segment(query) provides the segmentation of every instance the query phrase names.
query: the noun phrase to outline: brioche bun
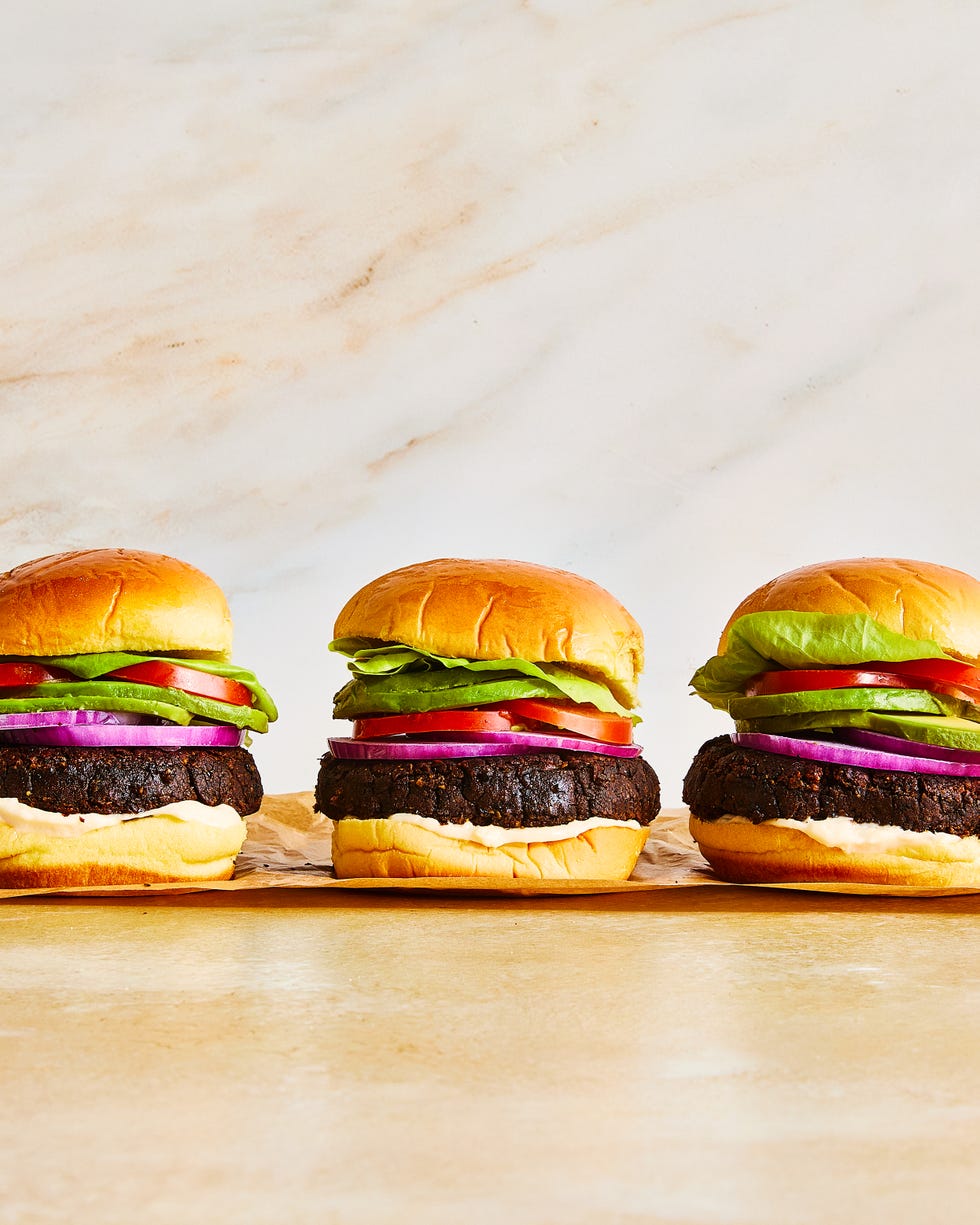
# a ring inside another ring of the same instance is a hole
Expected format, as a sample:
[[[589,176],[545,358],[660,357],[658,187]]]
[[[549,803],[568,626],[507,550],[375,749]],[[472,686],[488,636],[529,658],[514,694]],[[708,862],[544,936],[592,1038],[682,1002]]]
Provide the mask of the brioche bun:
[[[229,879],[246,834],[245,820],[227,828],[174,819],[166,816],[153,816],[124,821],[119,824],[68,837],[20,832],[0,821],[0,888],[67,888],[168,882],[181,883]]]
[[[572,837],[550,842],[513,842],[495,848],[435,832],[407,821],[380,819],[344,819],[334,823],[332,858],[337,878],[395,877],[467,877],[536,880],[547,879],[626,880],[631,874],[648,836],[648,828],[635,829],[627,826],[601,826]]]
[[[890,630],[916,640],[934,640],[946,653],[972,664],[980,663],[980,581],[963,572],[931,563],[889,558],[872,557],[827,562],[805,566],[778,576],[747,596],[733,612],[721,636],[718,653],[724,653],[731,624],[743,615],[765,611],[791,611],[836,614],[866,614]]]
[[[980,886],[980,857],[971,827],[977,780],[888,767],[887,760],[865,765],[834,759],[831,751],[793,753],[794,726],[807,738],[805,722],[783,724],[778,709],[770,706],[770,717],[744,718],[738,730],[787,736],[783,746],[755,742],[751,748],[722,736],[701,747],[684,782],[684,797],[692,812],[691,830],[704,856],[721,878],[741,884],[831,882],[842,886],[873,885],[943,888]],[[789,612],[867,616],[888,630],[916,641],[933,641],[947,654],[975,667],[980,657],[980,582],[967,573],[933,563],[891,558],[866,557],[813,564],[780,575],[747,596],[732,613],[720,638],[719,653],[725,652],[733,622],[756,612]],[[861,837],[842,836],[842,846],[827,845],[837,837],[822,822],[848,818],[861,827]],[[833,720],[833,706],[814,707],[826,717],[814,729],[815,736],[847,733]],[[806,703],[805,669],[792,676],[804,716],[811,708]],[[773,816],[810,829],[774,823]],[[840,689],[856,684],[842,674]]]
[[[247,832],[242,813],[256,810],[262,795],[261,781],[250,753],[239,747],[139,745],[116,739],[112,727],[104,743],[43,745],[5,741],[0,747],[1,799],[16,801],[43,814],[120,816],[112,826],[78,822],[79,829],[45,829],[42,817],[19,822],[8,806],[0,820],[0,887],[46,889],[228,879]],[[212,579],[189,564],[162,554],[117,548],[66,552],[33,560],[0,575],[0,657],[34,658],[121,653],[226,661],[231,655],[232,622],[225,596]],[[147,811],[187,802],[233,810],[216,819],[213,812],[188,820]],[[71,710],[95,700],[87,690],[80,696],[54,694]]]
[[[723,880],[741,884],[801,884],[823,882],[850,885],[916,886],[922,888],[980,888],[980,854],[974,854],[964,838],[959,847],[930,845],[923,840],[905,849],[879,852],[845,850],[823,844],[802,831],[766,822],[704,821],[692,815],[689,828],[704,858]]]
[[[610,593],[592,581],[568,572],[521,561],[442,558],[401,568],[372,581],[350,598],[336,619],[335,638],[355,637],[408,645],[442,656],[480,660],[519,658],[533,662],[564,663],[605,682],[626,707],[635,704],[638,675],[643,665],[643,637],[638,623]]]
[[[115,652],[151,653],[224,660],[231,657],[232,620],[224,594],[214,581],[191,565],[166,555],[125,549],[96,549],[55,554],[25,563],[0,576],[0,656],[44,657]]]

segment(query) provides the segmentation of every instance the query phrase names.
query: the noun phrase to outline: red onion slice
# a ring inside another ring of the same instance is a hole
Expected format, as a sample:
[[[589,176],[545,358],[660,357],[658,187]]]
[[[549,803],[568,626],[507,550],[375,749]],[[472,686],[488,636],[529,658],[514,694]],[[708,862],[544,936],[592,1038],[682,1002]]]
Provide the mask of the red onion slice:
[[[980,762],[969,763],[872,750],[833,741],[816,741],[759,733],[732,733],[731,740],[741,747],[750,748],[785,756],[875,770],[889,770],[902,772],[969,777],[980,777]]]
[[[639,745],[617,746],[571,736],[526,732],[482,732],[466,734],[466,739],[441,740],[424,739],[357,740],[350,738],[332,738],[328,745],[336,758],[354,760],[423,760],[491,756],[511,756],[528,752],[561,751],[581,751],[626,758],[637,757],[642,750]]]
[[[511,746],[488,743],[467,742],[384,741],[356,740],[349,738],[332,738],[327,741],[331,751],[337,759],[360,760],[430,760],[434,759],[514,755],[514,750]]]
[[[172,747],[236,747],[242,744],[244,734],[241,729],[227,725],[134,725],[82,723],[55,727],[38,727],[22,730],[0,731],[0,744],[69,747],[135,747],[139,748]]]
[[[896,736],[856,729],[848,729],[840,734],[846,735],[848,742],[871,749],[895,753],[899,755],[925,757],[942,761],[969,764],[973,763],[980,764],[980,751],[958,749],[912,741]]]
[[[119,712],[96,710],[53,710],[51,711],[35,711],[0,714],[0,732],[31,728],[54,727],[69,725],[95,724],[124,725],[142,724],[152,721],[146,716],[129,712]]]
[[[470,734],[484,738],[489,743],[509,743],[520,751],[526,751],[527,749],[581,751],[624,758],[632,758],[640,755],[642,747],[636,744],[624,745],[617,745],[562,733],[489,731]]]

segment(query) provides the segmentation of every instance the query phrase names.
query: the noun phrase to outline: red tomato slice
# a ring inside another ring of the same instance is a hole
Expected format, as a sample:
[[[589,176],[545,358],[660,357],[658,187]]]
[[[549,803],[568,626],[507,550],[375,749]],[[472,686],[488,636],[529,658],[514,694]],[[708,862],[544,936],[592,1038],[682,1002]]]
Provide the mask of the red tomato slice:
[[[208,697],[234,705],[252,706],[252,694],[246,686],[233,679],[162,661],[151,660],[131,665],[106,674],[102,679],[114,678],[181,690],[199,696]]]
[[[872,663],[861,669],[840,668],[785,670],[759,674],[748,682],[745,690],[746,696],[754,696],[857,687],[915,688],[950,696],[980,706],[980,671],[957,661],[925,660],[892,664]],[[976,677],[976,684],[965,683]]]
[[[967,688],[980,689],[980,669],[956,660],[932,659],[905,661],[892,664],[867,664],[870,669],[881,669],[917,678],[922,678]]]
[[[60,669],[51,669],[39,664],[25,661],[0,662],[0,687],[25,687],[51,682],[69,681],[73,679],[69,673]]]
[[[486,731],[510,731],[513,721],[504,710],[493,708],[489,709],[456,709],[385,716],[375,716],[355,720],[353,729],[354,739],[369,739],[400,735],[422,735],[432,733]]]
[[[745,689],[746,696],[757,696],[842,688],[865,687],[923,688],[921,680],[889,671],[874,671],[842,668],[822,669],[805,669],[776,671],[759,674],[749,681]]]
[[[919,687],[931,692],[951,696],[965,701],[975,705],[980,705],[980,688],[970,688],[963,686],[941,683],[935,680],[922,678],[918,681]]]
[[[628,745],[633,742],[633,725],[631,719],[611,713],[601,711],[592,706],[567,702],[532,699],[518,699],[507,703],[507,709],[523,721],[527,719],[550,726],[574,732],[609,744]]]

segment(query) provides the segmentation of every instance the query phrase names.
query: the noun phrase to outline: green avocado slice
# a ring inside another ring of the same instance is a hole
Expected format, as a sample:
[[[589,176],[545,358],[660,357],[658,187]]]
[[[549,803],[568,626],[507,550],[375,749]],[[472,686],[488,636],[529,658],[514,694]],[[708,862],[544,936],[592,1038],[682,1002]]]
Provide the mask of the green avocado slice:
[[[562,699],[565,695],[562,690],[545,682],[521,676],[500,676],[478,682],[465,669],[448,669],[441,673],[427,675],[429,684],[416,687],[409,680],[420,675],[415,673],[383,677],[357,677],[341,689],[335,697],[334,718],[352,719],[379,713],[427,712],[499,703],[520,698]]]
[[[17,691],[16,696],[0,698],[0,714],[55,710],[116,710],[156,716],[181,724],[188,724],[194,716],[210,721],[223,723],[257,732],[266,732],[269,720],[264,711],[254,707],[237,706],[177,690],[120,681],[80,681],[76,682],[51,682]]]
[[[848,711],[822,712],[757,720],[737,724],[737,731],[780,734],[845,727],[853,727],[901,737],[907,740],[953,749],[980,751],[980,724],[971,720],[954,717],[891,713],[879,711],[854,710]]]
[[[856,687],[733,698],[728,709],[737,721],[754,721],[767,718],[823,711],[870,710],[889,710],[941,715],[962,716],[971,706],[963,701],[932,694],[924,690],[899,688]]]

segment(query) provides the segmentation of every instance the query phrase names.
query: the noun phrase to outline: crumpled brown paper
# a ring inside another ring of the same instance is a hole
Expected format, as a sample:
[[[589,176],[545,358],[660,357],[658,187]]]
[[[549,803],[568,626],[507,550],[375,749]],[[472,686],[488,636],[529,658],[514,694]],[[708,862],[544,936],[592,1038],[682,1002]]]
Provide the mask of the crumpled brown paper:
[[[629,881],[471,879],[467,878],[360,879],[337,880],[331,868],[331,821],[313,811],[313,792],[266,796],[258,813],[248,818],[249,831],[232,880],[190,884],[75,888],[0,890],[0,899],[56,893],[60,895],[143,896],[148,893],[180,894],[208,891],[239,891],[280,888],[335,888],[361,890],[400,890],[467,894],[533,896],[582,895],[664,890],[702,886],[791,889],[817,892],[925,897],[977,893],[974,889],[927,889],[909,886],[849,885],[811,883],[759,886],[730,886],[716,876],[703,859],[688,830],[687,809],[665,809],[651,826],[650,836]]]

